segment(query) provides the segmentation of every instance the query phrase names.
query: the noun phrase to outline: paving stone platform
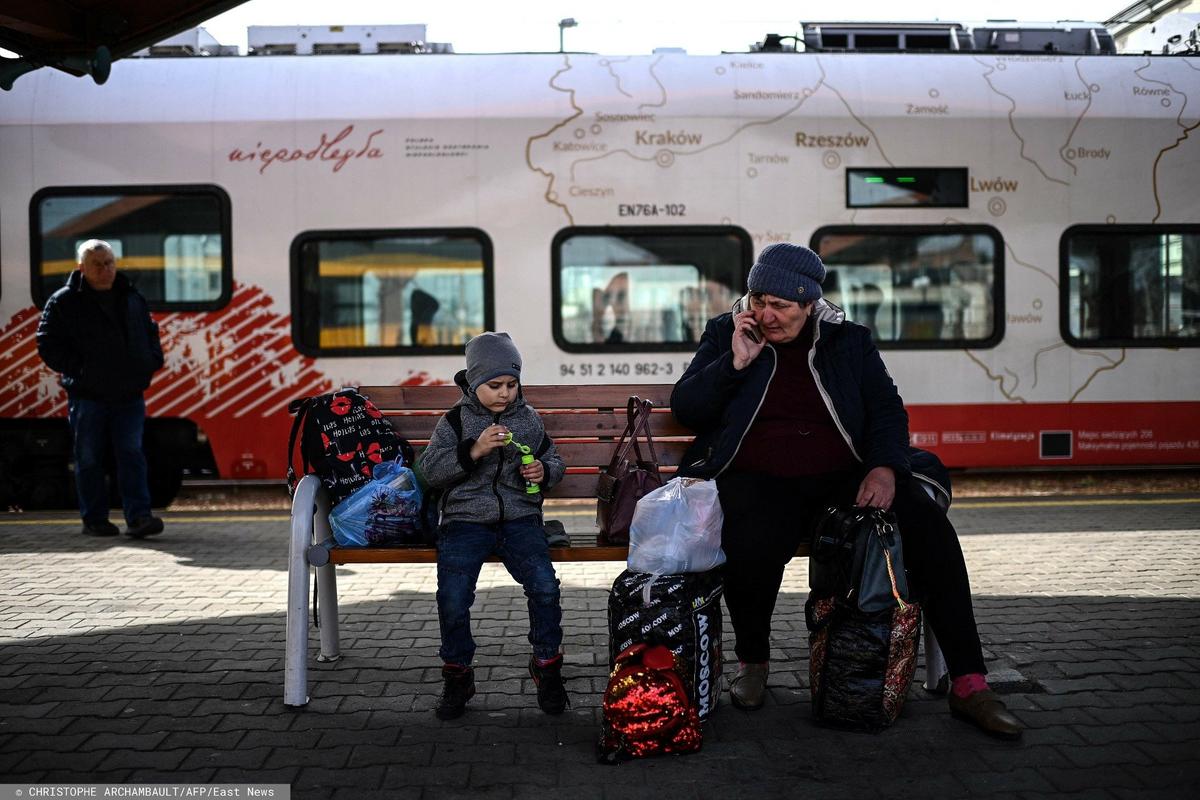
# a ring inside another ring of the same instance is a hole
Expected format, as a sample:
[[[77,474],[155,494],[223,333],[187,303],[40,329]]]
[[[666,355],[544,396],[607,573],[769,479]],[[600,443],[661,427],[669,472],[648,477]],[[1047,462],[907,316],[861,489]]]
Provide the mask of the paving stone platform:
[[[817,728],[809,711],[804,605],[807,563],[789,566],[775,621],[771,698],[757,714],[738,711],[723,700],[698,755],[601,766],[593,759],[607,668],[606,591],[622,564],[561,564],[570,710],[556,719],[539,712],[525,668],[527,617],[521,592],[498,565],[484,566],[475,613],[479,691],[464,719],[442,724],[430,711],[440,684],[434,570],[422,565],[339,568],[343,659],[310,667],[310,705],[299,711],[282,705],[286,522],[279,514],[168,514],[166,534],[144,541],[86,538],[65,514],[0,516],[0,783],[283,783],[299,798],[627,798],[1077,797],[1104,798],[1193,797],[1200,778],[1200,497],[1142,498],[965,501],[952,512],[966,552],[986,655],[1009,705],[1029,728],[1020,743],[995,742],[948,715],[945,700],[914,687],[900,723],[878,736]],[[590,524],[586,510],[563,508],[570,527]]]

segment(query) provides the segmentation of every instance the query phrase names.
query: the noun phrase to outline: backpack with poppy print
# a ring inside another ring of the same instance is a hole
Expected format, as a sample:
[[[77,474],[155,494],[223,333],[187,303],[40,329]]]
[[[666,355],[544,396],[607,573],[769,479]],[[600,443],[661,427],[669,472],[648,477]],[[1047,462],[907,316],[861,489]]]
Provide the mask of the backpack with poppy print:
[[[413,464],[414,454],[412,446],[395,432],[391,425],[369,399],[355,390],[348,388],[333,393],[298,399],[289,404],[288,409],[295,417],[288,443],[288,464],[287,479],[289,490],[293,492],[298,479],[292,462],[296,443],[299,437],[302,474],[316,473],[326,488],[334,506],[371,479],[373,469],[377,464],[395,459],[399,455],[405,465]]]

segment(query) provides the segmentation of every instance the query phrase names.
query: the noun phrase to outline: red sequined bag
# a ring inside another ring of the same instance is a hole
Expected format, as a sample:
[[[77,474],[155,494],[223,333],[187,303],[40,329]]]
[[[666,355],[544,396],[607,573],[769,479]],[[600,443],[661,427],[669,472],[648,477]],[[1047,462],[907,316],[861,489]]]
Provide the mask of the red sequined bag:
[[[698,751],[702,743],[702,731],[698,717],[680,674],[675,656],[665,646],[640,643],[628,648],[618,655],[603,699],[604,731],[598,747],[598,761],[613,764],[622,760],[664,754],[680,754]]]

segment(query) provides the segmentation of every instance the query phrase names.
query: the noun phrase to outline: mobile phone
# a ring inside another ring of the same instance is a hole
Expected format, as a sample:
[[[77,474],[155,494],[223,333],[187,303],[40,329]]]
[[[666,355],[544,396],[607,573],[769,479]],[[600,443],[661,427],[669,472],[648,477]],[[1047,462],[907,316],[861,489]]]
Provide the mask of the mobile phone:
[[[748,296],[741,296],[734,304],[731,310],[734,315],[739,314],[749,309]],[[747,329],[746,334],[753,342],[758,343],[761,341],[761,333],[755,324],[751,328]]]

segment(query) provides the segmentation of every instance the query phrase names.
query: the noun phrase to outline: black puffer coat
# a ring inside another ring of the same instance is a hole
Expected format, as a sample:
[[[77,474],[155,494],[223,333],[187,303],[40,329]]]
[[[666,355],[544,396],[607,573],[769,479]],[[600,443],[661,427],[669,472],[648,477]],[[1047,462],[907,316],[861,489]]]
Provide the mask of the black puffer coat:
[[[949,473],[933,454],[909,446],[908,415],[866,327],[847,321],[841,309],[820,299],[809,324],[817,325],[809,363],[818,387],[833,420],[853,454],[866,470],[880,466],[891,467],[901,481],[912,475],[930,485],[944,508],[950,503]],[[732,346],[733,326],[732,314],[727,312],[709,321],[693,360],[674,388],[670,403],[676,419],[696,432],[696,439],[683,458],[678,475],[705,478],[717,477],[733,461],[760,408],[776,368],[776,353],[769,344],[746,369],[739,371],[733,368]]]
[[[39,354],[49,368],[60,374],[61,384],[71,397],[114,402],[129,400],[140,396],[149,385],[152,374],[163,366],[163,355],[157,325],[150,316],[145,300],[124,275],[118,271],[111,291],[116,293],[117,319],[110,317],[98,302],[95,291],[88,285],[80,271],[75,270],[69,276],[66,284],[49,298],[43,310],[36,337]]]

